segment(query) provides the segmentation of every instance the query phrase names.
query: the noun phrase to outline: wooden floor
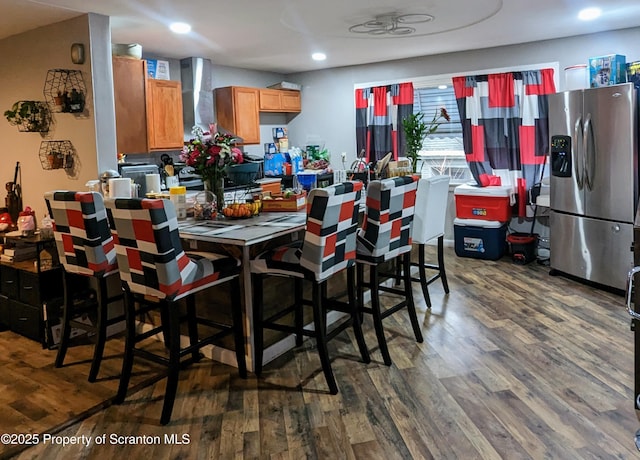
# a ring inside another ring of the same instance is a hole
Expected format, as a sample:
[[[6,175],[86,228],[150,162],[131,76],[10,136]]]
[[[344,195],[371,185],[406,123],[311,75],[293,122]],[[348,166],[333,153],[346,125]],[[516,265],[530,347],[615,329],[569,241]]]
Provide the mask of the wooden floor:
[[[415,290],[425,342],[416,344],[404,312],[386,320],[393,367],[383,366],[369,317],[364,325],[373,360],[368,366],[360,362],[352,334],[344,334],[329,344],[340,392],[336,397],[328,394],[319,361],[310,342],[267,365],[262,378],[239,379],[235,369],[206,360],[183,372],[171,424],[159,426],[164,379],[129,395],[124,405],[108,407],[57,433],[61,436],[85,436],[93,440],[89,446],[43,444],[27,449],[16,457],[22,459],[116,458],[209,459],[339,459],[523,459],[638,458],[633,435],[640,425],[633,406],[633,338],[621,296],[597,290],[564,278],[548,276],[548,268],[534,263],[526,266],[514,265],[507,257],[497,262],[457,258],[449,247],[446,252],[451,294],[445,296],[439,283],[432,285],[433,310],[427,313],[417,284]],[[8,397],[21,419],[10,419],[13,432],[47,432],[39,417],[53,408],[76,407],[89,398],[88,407],[113,392],[115,379],[87,385],[84,380],[89,364],[52,369],[53,355],[7,333],[0,333],[0,351],[21,364],[2,364],[0,402]],[[39,379],[52,379],[48,384],[28,386],[20,372],[30,372],[35,361]],[[116,377],[119,358],[111,358],[106,374]],[[10,407],[0,404],[0,418],[5,424]],[[110,350],[118,349],[118,343],[111,343]]]

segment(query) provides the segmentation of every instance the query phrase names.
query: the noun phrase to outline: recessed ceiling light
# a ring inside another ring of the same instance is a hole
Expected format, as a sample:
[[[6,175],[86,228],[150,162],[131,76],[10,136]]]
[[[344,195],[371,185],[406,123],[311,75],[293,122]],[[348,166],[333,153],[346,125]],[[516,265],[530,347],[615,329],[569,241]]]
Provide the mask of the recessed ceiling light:
[[[191,31],[191,27],[189,24],[181,22],[176,22],[171,24],[170,25],[169,27],[172,32],[179,34],[185,34],[190,32]]]
[[[585,21],[592,20],[597,18],[600,16],[602,12],[600,8],[594,7],[589,7],[591,8],[586,8],[580,11],[578,15],[578,19]]]
[[[312,54],[312,59],[316,61],[322,61],[326,59],[326,54],[321,52],[317,52]]]
[[[441,84],[443,85],[439,85],[438,88],[438,89],[442,90],[447,89],[447,85]]]

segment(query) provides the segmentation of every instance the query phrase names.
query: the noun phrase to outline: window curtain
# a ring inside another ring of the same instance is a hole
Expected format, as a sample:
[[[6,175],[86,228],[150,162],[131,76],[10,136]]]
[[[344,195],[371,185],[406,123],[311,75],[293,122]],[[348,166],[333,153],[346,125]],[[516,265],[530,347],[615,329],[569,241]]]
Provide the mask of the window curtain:
[[[369,88],[356,89],[355,94],[356,118],[356,134],[357,150],[359,154],[364,150],[367,162],[376,162],[388,153],[392,151],[394,160],[405,154],[404,132],[402,128],[402,120],[413,112],[413,103],[414,97],[413,84],[410,82]]]
[[[463,129],[464,150],[470,170],[478,185],[484,186],[493,184],[494,170],[508,170],[510,174],[509,180],[513,185],[524,186],[527,191],[541,179],[542,167],[546,161],[549,148],[548,113],[548,100],[547,95],[556,92],[553,77],[553,69],[537,70],[486,75],[454,77],[453,84]]]

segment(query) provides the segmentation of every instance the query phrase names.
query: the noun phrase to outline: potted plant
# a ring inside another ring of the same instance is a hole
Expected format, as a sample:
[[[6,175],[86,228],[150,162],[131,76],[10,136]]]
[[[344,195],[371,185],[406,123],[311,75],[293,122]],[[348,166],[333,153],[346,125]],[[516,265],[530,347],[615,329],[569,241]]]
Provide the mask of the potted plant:
[[[450,118],[445,108],[441,106],[436,112],[430,123],[424,123],[424,113],[414,113],[402,120],[403,131],[405,135],[406,149],[405,155],[410,159],[413,174],[417,172],[417,162],[419,153],[422,148],[424,140],[428,135],[436,132],[441,123],[440,119],[444,119],[449,122]]]
[[[48,131],[49,123],[50,119],[49,115],[49,111],[46,103],[39,101],[19,101],[14,103],[11,109],[4,112],[4,115],[10,124],[18,126],[19,131],[34,132],[44,132]]]

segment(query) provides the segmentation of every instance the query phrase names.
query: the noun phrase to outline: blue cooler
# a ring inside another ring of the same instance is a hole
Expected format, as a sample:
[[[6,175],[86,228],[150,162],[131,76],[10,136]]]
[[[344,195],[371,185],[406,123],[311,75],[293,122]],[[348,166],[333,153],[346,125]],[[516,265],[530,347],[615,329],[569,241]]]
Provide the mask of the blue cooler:
[[[456,218],[454,221],[454,229],[455,251],[457,256],[493,260],[497,260],[504,256],[506,245],[507,223],[496,221],[490,221],[475,219],[464,219]]]

